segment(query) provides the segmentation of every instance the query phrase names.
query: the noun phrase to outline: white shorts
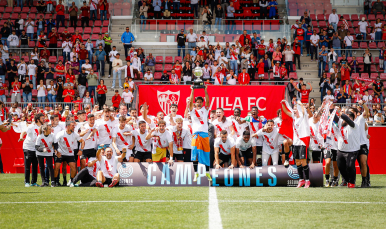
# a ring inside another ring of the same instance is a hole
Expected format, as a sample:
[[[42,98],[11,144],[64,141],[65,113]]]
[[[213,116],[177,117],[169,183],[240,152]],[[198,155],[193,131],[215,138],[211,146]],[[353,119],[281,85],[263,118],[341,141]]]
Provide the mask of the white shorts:
[[[259,74],[258,77],[264,77],[264,74]]]

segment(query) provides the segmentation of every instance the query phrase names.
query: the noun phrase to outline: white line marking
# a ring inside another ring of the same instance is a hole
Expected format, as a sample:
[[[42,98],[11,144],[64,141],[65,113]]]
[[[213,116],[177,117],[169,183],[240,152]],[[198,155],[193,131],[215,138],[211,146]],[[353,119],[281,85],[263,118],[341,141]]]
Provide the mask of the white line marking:
[[[218,205],[218,201],[215,187],[209,187],[209,229],[222,229],[222,222],[220,213]]]
[[[217,215],[221,223],[221,217],[218,208],[218,203],[277,203],[304,203],[337,204],[374,204],[385,205],[386,202],[355,202],[333,201],[290,201],[280,200],[276,201],[272,200],[273,201],[265,200],[217,200],[216,191],[214,190],[214,197],[207,200],[137,200],[139,201],[133,200],[123,200],[101,201],[45,201],[23,202],[0,202],[0,204],[59,204],[63,203],[63,204],[86,203],[208,203],[211,210],[213,206],[217,208]],[[212,191],[210,191],[210,197],[213,196]],[[210,209],[209,213],[213,216]],[[215,187],[210,187],[213,188]]]

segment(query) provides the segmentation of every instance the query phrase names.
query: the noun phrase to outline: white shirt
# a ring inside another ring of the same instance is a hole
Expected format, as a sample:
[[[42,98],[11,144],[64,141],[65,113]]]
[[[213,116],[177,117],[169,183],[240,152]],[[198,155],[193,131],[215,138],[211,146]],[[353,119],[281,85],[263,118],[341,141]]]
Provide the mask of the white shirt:
[[[33,28],[34,22],[32,21],[27,21],[25,25],[27,28],[27,33],[26,31],[27,35],[29,33],[34,33],[34,26]]]
[[[53,134],[49,134],[47,137],[43,134],[41,134],[37,137],[35,145],[40,146],[42,146],[46,148],[46,150],[47,151],[43,152],[36,151],[36,155],[39,156],[53,156],[54,151],[53,146],[54,138],[55,138]]]
[[[264,152],[271,155],[279,152],[279,147],[283,142],[286,139],[280,134],[279,133],[279,129],[274,127],[271,133],[263,132],[261,128],[257,133],[258,137],[263,139],[263,152]]]
[[[21,75],[25,75],[27,73],[26,70],[27,66],[24,62],[24,64],[20,63],[17,65],[18,69],[18,74]]]
[[[189,111],[191,116],[193,133],[200,132],[208,133],[208,120],[207,122],[208,116],[208,110],[205,106],[198,110],[195,108],[192,109],[194,110]]]
[[[381,32],[382,31],[381,27],[382,29],[382,22],[378,23],[377,22],[374,26],[374,27],[378,27],[376,30],[376,32]]]
[[[186,37],[189,43],[190,42],[196,42],[197,38],[197,36],[194,32],[193,34],[190,33],[186,35]]]
[[[102,171],[104,176],[107,178],[113,178],[114,176],[117,172],[118,158],[113,154],[111,158],[112,159],[107,159],[107,157],[106,156],[102,156],[102,160],[100,162],[101,171]]]
[[[221,138],[216,138],[214,143],[214,147],[220,148],[219,149],[219,153],[221,153],[225,155],[230,155],[231,153],[231,148],[235,146],[234,139],[228,136],[226,142],[224,143]]]
[[[202,68],[203,72],[203,74],[202,78],[205,79],[209,79],[211,77],[210,72],[211,69],[208,65],[207,69],[206,67]]]
[[[309,145],[311,150],[316,151],[321,151],[321,149],[319,147],[319,143],[322,144],[324,143],[323,137],[321,136],[319,131],[318,130],[320,122],[314,123],[314,119],[313,117],[309,119],[310,133],[310,145]]]
[[[256,133],[262,128],[264,127],[262,123],[261,125],[260,122],[246,122],[248,125],[251,136],[252,135]],[[259,138],[255,139],[256,142],[256,146],[263,146],[263,141],[262,137],[257,137]]]
[[[65,129],[65,127],[63,127],[63,125],[58,124],[58,125],[54,127],[52,125],[52,129],[51,130],[53,131],[51,131],[54,136],[56,137],[57,134],[61,131]]]
[[[220,66],[223,62],[225,65],[225,61],[228,62],[228,60],[224,55],[223,57],[219,56],[218,59],[218,63]]]
[[[358,23],[359,27],[361,33],[367,33],[367,27],[369,26],[367,21],[361,21]]]
[[[367,143],[367,134],[365,130],[365,126],[366,122],[365,117],[364,119],[363,115],[362,113],[359,117],[358,115],[354,122],[358,125],[358,127],[360,135],[360,145],[368,144]]]
[[[37,97],[42,97],[46,95],[45,93],[46,89],[46,86],[45,85],[41,86],[40,83],[38,86],[37,84],[38,93]]]
[[[236,148],[240,150],[238,151],[246,151],[250,148],[256,146],[256,143],[255,138],[250,138],[248,142],[246,142],[243,140],[243,136],[241,136],[237,138],[236,143]]]
[[[177,131],[177,127],[175,126],[171,126],[170,128],[169,126],[169,131],[173,140],[173,154],[181,154],[183,153],[182,148],[183,150],[183,142],[185,138],[188,134],[188,132],[186,129],[182,128],[181,131]]]
[[[201,49],[208,48],[208,46],[207,42],[204,41],[206,40],[197,42],[196,46],[200,48]]]
[[[374,98],[370,95],[363,95],[362,100],[366,103],[368,103],[372,101],[373,99]]]
[[[144,78],[148,79],[146,80],[151,80],[153,78],[153,74],[151,73],[149,74],[145,73]]]
[[[230,51],[231,60],[237,60],[238,59],[239,49],[237,48],[233,50],[232,48]]]
[[[39,127],[34,123],[27,127],[26,134],[27,134],[25,139],[23,142],[23,149],[31,151],[36,151],[35,146],[36,140],[39,134]]]
[[[219,121],[217,120],[219,119],[215,119],[212,123],[214,125],[215,129],[215,133],[217,138],[219,138],[219,135],[222,130],[226,130],[228,134],[229,137],[231,132],[230,129],[231,125],[232,127],[232,122],[229,120],[227,118],[225,122]]]
[[[109,52],[110,60],[111,62],[116,59],[115,56],[118,52],[119,51],[113,51],[113,50]]]
[[[327,100],[334,101],[334,96],[332,95],[325,95],[323,99],[323,101]]]
[[[212,76],[210,77],[214,78],[214,76],[218,67],[220,66],[218,65],[214,66],[216,65],[211,65],[210,67],[212,72]]]
[[[352,127],[348,125],[344,127],[342,125],[343,121],[341,118],[339,121],[339,127],[340,135],[338,139],[338,148],[340,151],[347,152],[354,152],[359,150],[360,148],[360,131],[366,132],[364,130],[360,130],[358,125],[354,122],[355,126],[353,127]]]
[[[215,81],[214,80],[214,85],[220,85],[222,80],[224,79],[224,75],[221,73],[217,74],[216,72],[213,77]],[[218,76],[220,77],[217,77]]]
[[[85,149],[95,149],[97,146],[98,141],[98,137],[97,134],[94,134],[93,137],[88,140],[86,140],[87,138],[94,129],[95,129],[96,126],[95,123],[93,127],[90,127],[89,123],[87,123],[81,127],[81,131],[83,132],[84,131],[87,129],[88,131],[86,133],[82,138],[85,142],[84,150]]]
[[[28,75],[33,75],[33,77],[36,73],[36,69],[38,67],[34,64],[29,64],[27,67],[28,71]],[[37,83],[39,83],[38,81]]]
[[[56,93],[54,89],[56,88],[56,87],[55,83],[53,86],[49,85],[48,84],[47,89],[53,88],[49,91],[48,90],[48,94],[50,94],[55,95]]]
[[[146,141],[146,137],[148,133],[147,129],[143,135],[142,133],[141,135],[140,130],[135,130],[132,132],[135,137],[135,143],[136,151],[145,152],[150,152],[151,150],[151,139],[147,140]]]
[[[96,0],[91,0],[90,3],[90,10],[96,10],[97,9],[98,1]]]
[[[247,123],[240,124],[233,118],[228,117],[227,120],[228,121],[230,122],[233,127],[236,134],[234,136],[235,141],[238,137],[239,137],[243,135],[243,133],[248,125]]]
[[[328,19],[329,23],[329,24],[334,23],[338,24],[339,20],[339,18],[337,14],[333,14],[333,13],[329,15],[329,21]]]
[[[237,81],[236,80],[234,77],[236,75],[231,76],[229,73],[227,76],[228,81],[227,79],[227,83],[230,85],[236,85]]]
[[[319,35],[311,35],[310,39],[311,41],[311,43],[316,44],[317,44],[319,39],[320,39]]]
[[[121,152],[123,148],[125,148],[129,147],[132,143],[132,136],[126,136],[122,133],[128,132],[132,132],[133,130],[132,126],[128,125],[124,125],[126,126],[122,129],[121,130],[118,124],[113,130],[112,135],[113,139],[115,136],[116,140],[115,142],[116,142],[117,147]]]
[[[96,123],[95,124],[99,134],[99,140],[98,144],[111,144],[112,140],[112,134],[114,126],[110,119],[108,121],[102,120],[101,120]]]
[[[350,34],[349,36],[345,36],[344,38],[344,42],[345,41],[347,46],[352,46],[352,43],[354,39]]]
[[[69,135],[66,131],[67,130],[63,130],[59,132],[55,137],[54,143],[58,143],[58,152],[62,154],[62,156],[74,156],[74,143],[80,140],[81,139],[79,135],[77,133],[73,132]]]
[[[18,36],[11,34],[10,34],[7,39],[9,43],[9,46],[19,46],[19,40]]]
[[[154,155],[156,152],[156,148],[168,148],[170,142],[173,142],[173,139],[171,134],[169,131],[165,130],[162,134],[158,131],[152,133],[153,139],[152,143],[153,145],[152,151]],[[173,148],[173,153],[175,152]]]
[[[87,167],[89,174],[95,178],[96,178],[98,171],[101,171],[100,161],[97,161],[92,167],[88,167],[87,165]],[[94,157],[90,157],[88,161],[91,162],[97,159]]]
[[[191,149],[192,136],[193,134],[192,124],[188,119],[184,119],[183,126],[183,130],[184,128],[187,132],[187,134],[184,139],[183,144],[183,148],[186,149]]]
[[[122,98],[123,98],[125,103],[130,103],[133,97],[133,93],[132,95],[131,91],[125,92],[125,90],[122,94]]]
[[[64,52],[71,52],[72,47],[73,45],[71,41],[63,41],[62,45],[63,51]]]
[[[305,146],[305,143],[298,137],[301,137],[297,135],[296,132],[301,133],[302,129],[305,128],[310,128],[306,125],[306,121],[308,124],[308,116],[306,112],[302,116],[301,114],[299,118],[296,118],[294,114],[292,117],[294,121],[293,130],[294,130],[293,139],[293,145],[297,146],[301,146],[301,145]],[[300,110],[299,113],[301,113]]]
[[[164,119],[164,120],[166,123],[166,127],[167,127],[171,126],[170,117],[169,116],[165,116]],[[174,123],[176,119],[179,118],[183,119],[184,118],[180,115],[177,115],[174,117],[173,118]]]

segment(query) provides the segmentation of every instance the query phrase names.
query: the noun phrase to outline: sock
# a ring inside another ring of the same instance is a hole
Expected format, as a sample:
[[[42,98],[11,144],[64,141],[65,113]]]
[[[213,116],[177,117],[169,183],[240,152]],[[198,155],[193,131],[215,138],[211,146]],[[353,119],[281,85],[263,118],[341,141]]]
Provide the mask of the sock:
[[[66,176],[64,174],[63,177],[64,183],[68,182],[67,181]]]
[[[303,170],[305,174],[305,180],[308,181],[309,179],[309,166],[307,165],[303,167]]]
[[[363,177],[362,175],[362,183],[367,181],[367,177]]]
[[[70,181],[73,182],[73,179],[75,178],[70,178]]]
[[[367,173],[366,177],[368,182],[370,182],[370,176],[369,167],[367,164]]]
[[[206,166],[206,172],[209,173],[210,169],[209,171],[209,166]]]
[[[326,174],[325,176],[326,180],[329,180],[330,177],[331,176]]]
[[[193,162],[194,170],[196,172],[197,172],[198,162],[196,161],[197,162]]]
[[[299,176],[299,180],[303,180],[303,169],[302,165],[298,165],[300,166],[297,166]]]
[[[289,152],[286,152],[285,155],[285,160],[288,160],[289,162]]]
[[[337,181],[338,179],[337,175],[336,177],[335,175],[333,178],[334,181]]]
[[[58,184],[59,181],[59,177],[55,177],[54,179],[56,183],[57,182]]]

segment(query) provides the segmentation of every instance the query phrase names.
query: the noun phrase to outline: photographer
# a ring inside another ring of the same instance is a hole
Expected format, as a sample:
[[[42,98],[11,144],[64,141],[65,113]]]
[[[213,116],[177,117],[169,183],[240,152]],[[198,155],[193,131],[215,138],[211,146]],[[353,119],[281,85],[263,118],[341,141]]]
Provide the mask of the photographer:
[[[329,78],[327,78],[320,84],[321,90],[321,100],[322,102],[325,96],[326,96],[328,91],[332,92],[333,91],[335,87],[333,83],[332,82],[331,83]],[[330,92],[329,97],[331,94]]]

